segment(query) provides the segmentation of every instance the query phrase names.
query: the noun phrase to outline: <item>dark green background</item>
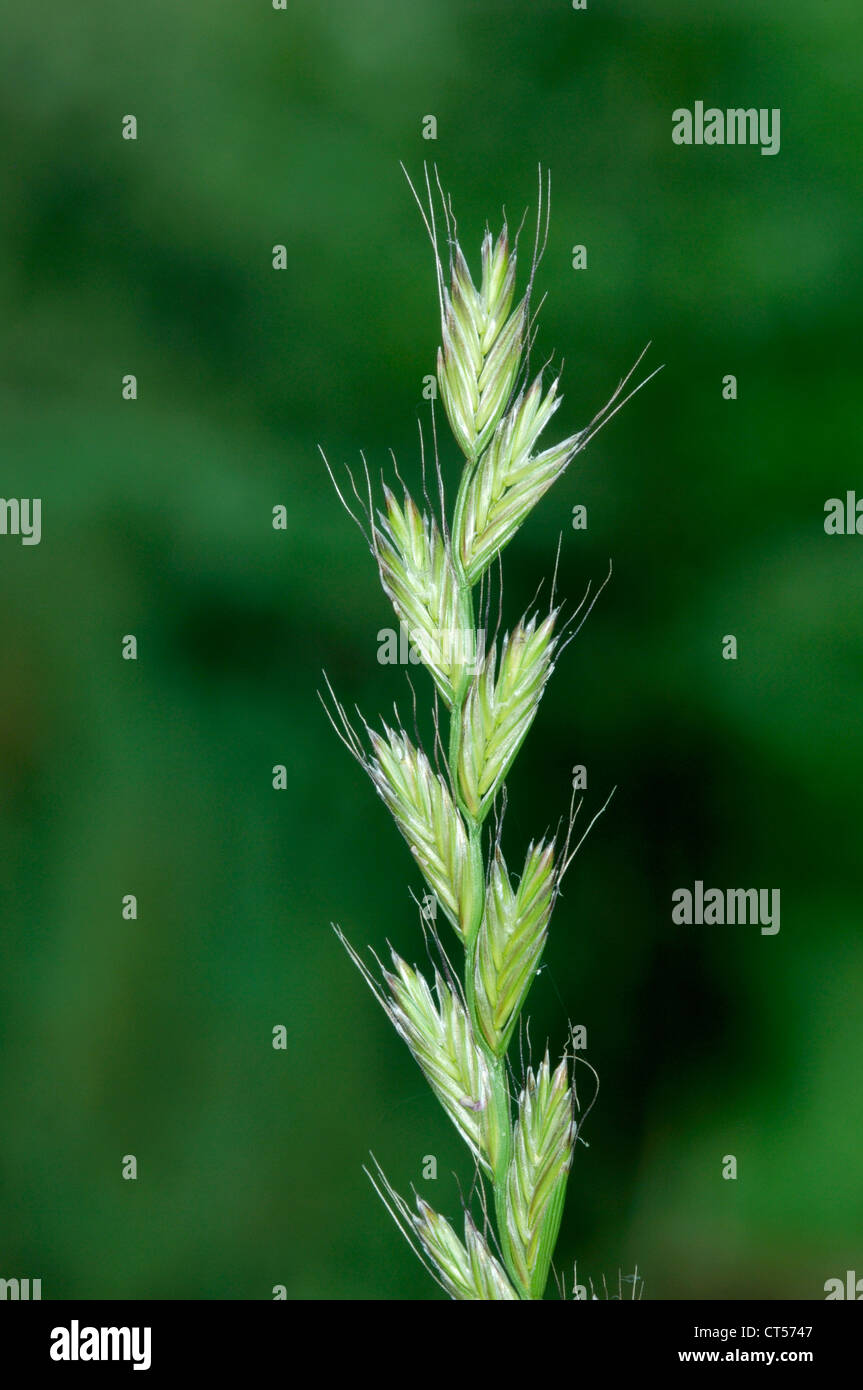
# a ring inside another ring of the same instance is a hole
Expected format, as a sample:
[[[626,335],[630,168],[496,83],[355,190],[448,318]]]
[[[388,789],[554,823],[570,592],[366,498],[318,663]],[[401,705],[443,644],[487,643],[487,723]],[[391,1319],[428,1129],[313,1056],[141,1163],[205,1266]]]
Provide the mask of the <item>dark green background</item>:
[[[568,1018],[585,1024],[601,1087],[573,1172],[558,1256],[598,1283],[639,1266],[647,1297],[822,1297],[825,1279],[863,1268],[860,778],[863,773],[863,538],[824,535],[825,499],[859,488],[862,13],[855,2],[594,0],[580,13],[565,0],[341,0],[271,9],[270,0],[55,3],[4,7],[0,86],[0,238],[2,495],[43,498],[42,544],[1,537],[0,794],[2,877],[0,1277],[42,1277],[44,1298],[256,1298],[421,1298],[436,1292],[375,1200],[361,1169],[371,1148],[401,1191],[411,1184],[452,1217],[471,1167],[412,1063],[331,933],[336,919],[356,945],[393,943],[420,961],[413,863],[369,785],[335,740],[315,696],[325,667],[341,697],[371,718],[406,696],[404,670],[377,664],[377,631],[393,622],[362,539],[338,505],[318,457],[385,468],[390,446],[412,486],[418,479],[417,421],[439,334],[431,253],[398,161],[419,180],[424,159],[437,161],[475,267],[484,222],[535,208],[537,163],[551,169],[552,209],[537,352],[566,360],[555,438],[586,423],[648,340],[664,371],[603,433],[538,508],[506,555],[506,620],[515,620],[562,545],[559,589],[572,604],[614,564],[613,580],[558,668],[512,777],[504,848],[513,865],[568,804],[572,764],[588,765],[587,816],[619,790],[570,872],[529,1009],[535,1050],[562,1047]],[[695,102],[782,109],[782,151],[673,146],[671,111]],[[780,888],[782,928],[673,926],[670,893],[700,877],[707,885]],[[138,894],[139,921],[121,920],[122,894]],[[442,437],[442,466],[451,486],[457,453]],[[573,504],[588,506],[588,532],[571,531]],[[120,659],[125,633],[138,636],[138,663]],[[138,375],[139,401],[120,399],[126,372]],[[138,116],[138,142],[120,139],[124,114]],[[439,1158],[438,1182],[422,1182],[423,1155]],[[738,661],[720,659],[724,634],[738,636]],[[739,400],[722,401],[724,374],[738,375]],[[276,763],[289,766],[289,791],[271,789]],[[588,270],[571,269],[573,244],[588,245]],[[723,1155],[738,1156],[738,1181],[721,1180]],[[126,1153],[138,1156],[138,1182],[120,1178]],[[288,246],[289,270],[272,270],[274,244]],[[288,1027],[288,1051],[272,1050],[273,1025]],[[288,507],[288,531],[271,529],[274,505]],[[437,142],[420,138],[427,113],[438,116]]]

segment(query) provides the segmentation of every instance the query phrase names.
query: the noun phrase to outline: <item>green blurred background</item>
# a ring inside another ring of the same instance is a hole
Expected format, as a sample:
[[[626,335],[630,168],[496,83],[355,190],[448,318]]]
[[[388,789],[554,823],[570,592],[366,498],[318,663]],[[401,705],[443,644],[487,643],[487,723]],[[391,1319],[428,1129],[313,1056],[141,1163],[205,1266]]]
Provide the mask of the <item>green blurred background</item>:
[[[394,622],[361,537],[337,503],[318,456],[381,469],[391,446],[410,485],[418,484],[417,421],[439,334],[431,252],[403,175],[436,160],[475,263],[484,223],[535,209],[537,163],[551,169],[552,204],[537,352],[565,359],[558,434],[585,425],[648,340],[664,371],[615,419],[543,502],[506,555],[506,620],[516,619],[562,546],[558,588],[571,605],[614,564],[613,580],[559,666],[511,779],[504,849],[513,864],[567,806],[573,764],[589,768],[585,818],[619,790],[571,869],[529,1008],[534,1049],[562,1047],[568,1019],[584,1024],[601,1087],[572,1173],[559,1264],[611,1285],[637,1265],[648,1298],[823,1297],[824,1280],[863,1267],[860,783],[863,772],[863,539],[824,535],[824,501],[859,486],[861,11],[852,0],[699,6],[688,0],[538,0],[336,0],[273,11],[270,0],[60,4],[4,7],[0,79],[3,496],[43,498],[42,544],[0,537],[4,629],[0,689],[2,872],[0,1277],[42,1277],[44,1298],[249,1298],[420,1299],[439,1296],[379,1206],[361,1169],[371,1148],[394,1182],[454,1216],[470,1165],[413,1065],[329,929],[421,961],[413,863],[369,785],[333,736],[315,695],[325,668],[341,698],[371,718],[407,697],[404,669],[377,664],[378,630]],[[782,151],[673,146],[671,110],[695,102],[782,109]],[[693,883],[781,888],[782,928],[673,926],[670,893]],[[138,662],[120,660],[124,634],[138,636]],[[123,374],[137,374],[139,400],[121,400]],[[739,660],[720,659],[724,634],[738,636]],[[570,529],[574,504],[588,506],[588,531]],[[588,246],[588,270],[571,269],[573,244]],[[451,482],[457,455],[447,436],[440,455]],[[138,921],[120,916],[125,893],[138,895]],[[722,400],[724,374],[738,376],[739,400]],[[138,1181],[121,1179],[123,1155],[137,1155]],[[721,1179],[723,1155],[737,1155],[738,1181]],[[138,142],[120,139],[128,113],[138,117]],[[421,139],[425,114],[438,117],[437,142]],[[272,269],[274,244],[288,247],[288,270]],[[426,1154],[438,1157],[438,1180],[421,1179]],[[286,792],[271,787],[278,763],[290,770]]]

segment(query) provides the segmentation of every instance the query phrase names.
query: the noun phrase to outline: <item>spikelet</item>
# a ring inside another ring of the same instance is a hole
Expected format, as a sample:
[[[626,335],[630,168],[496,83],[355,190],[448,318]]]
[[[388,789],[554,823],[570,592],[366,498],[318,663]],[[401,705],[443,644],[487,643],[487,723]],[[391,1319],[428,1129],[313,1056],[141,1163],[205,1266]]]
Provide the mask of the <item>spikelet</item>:
[[[478,1230],[469,1213],[465,1211],[465,1239],[463,1244],[447,1219],[435,1212],[422,1198],[417,1198],[418,1215],[412,1218],[417,1235],[443,1286],[454,1300],[465,1301],[489,1300],[494,1301],[517,1301],[519,1297],[500,1264],[491,1251],[485,1238]]]
[[[476,1040],[469,1017],[462,1002],[435,971],[434,993],[425,978],[392,951],[394,971],[384,972],[384,979],[390,993],[381,1000],[394,1025],[407,1044],[445,1110],[487,1174],[491,1174],[498,1159],[498,1137],[495,1131],[493,1108],[494,1085],[487,1056]]]
[[[482,246],[482,280],[477,291],[459,243],[453,247],[450,287],[442,290],[442,344],[438,351],[437,370],[440,393],[454,435],[466,458],[474,462],[487,445],[508,402],[519,371],[527,310],[526,296],[510,313],[515,288],[516,260],[505,224],[495,244],[487,231]]]
[[[478,937],[474,963],[474,982],[477,1016],[482,1035],[496,1055],[505,1054],[525,997],[536,973],[546,941],[555,888],[553,847],[549,844],[540,843],[529,847],[523,873],[517,889],[513,892],[501,850],[496,849],[486,894],[483,918]]]
[[[463,708],[458,777],[461,794],[470,813],[480,822],[484,819],[535,717],[546,682],[553,668],[555,610],[538,627],[535,618],[521,622],[503,639],[498,666],[496,644],[492,645],[480,671],[470,686]]]
[[[552,1076],[547,1053],[536,1075],[528,1068],[524,1087],[519,1098],[519,1111],[515,1129],[513,1152],[507,1183],[506,1224],[509,1245],[518,1279],[533,1298],[540,1297],[544,1289],[561,1219],[567,1176],[571,1165],[575,1133],[572,1092],[569,1085],[566,1062],[561,1062]]]
[[[373,529],[374,550],[378,560],[382,584],[423,663],[429,671],[447,707],[452,703],[459,653],[455,650],[452,635],[458,628],[457,589],[447,549],[435,519],[420,513],[407,491],[401,507],[389,488],[385,488],[386,516],[380,515],[380,524]]]
[[[474,914],[476,889],[470,872],[468,837],[462,817],[442,776],[434,772],[425,754],[414,746],[404,731],[395,731],[385,725],[385,737],[372,730],[369,735],[375,755],[366,765],[377,790],[393,816],[419,867],[458,934],[463,938]]]
[[[438,1213],[423,1199],[416,1195],[416,1213],[392,1186],[376,1159],[372,1158],[372,1167],[365,1170],[374,1188],[409,1244],[438,1283],[452,1299],[460,1301],[517,1301],[520,1297],[498,1259],[492,1252],[487,1235],[479,1231],[469,1211],[463,1208],[465,1238],[463,1243],[448,1220]]]
[[[469,584],[476,583],[497,554],[507,545],[532,509],[564,471],[582,446],[585,433],[572,436],[539,453],[533,452],[538,437],[560,404],[556,379],[543,397],[541,379],[537,377],[527,392],[519,395],[496,431],[470,479],[463,508],[457,522],[454,543]]]

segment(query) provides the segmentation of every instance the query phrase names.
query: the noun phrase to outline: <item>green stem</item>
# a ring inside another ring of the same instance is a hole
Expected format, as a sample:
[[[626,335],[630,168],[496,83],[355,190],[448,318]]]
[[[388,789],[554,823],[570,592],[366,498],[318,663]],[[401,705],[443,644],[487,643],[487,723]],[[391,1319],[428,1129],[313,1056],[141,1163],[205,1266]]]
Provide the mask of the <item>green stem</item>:
[[[495,1152],[492,1176],[493,1197],[499,1241],[505,1264],[515,1287],[523,1298],[532,1298],[531,1290],[524,1285],[516,1269],[507,1233],[506,1210],[506,1184],[513,1148],[513,1123],[506,1069],[506,1055],[497,1055],[487,1042],[481,1027],[476,1008],[475,967],[478,937],[483,917],[486,879],[482,845],[482,820],[474,816],[465,805],[459,783],[459,767],[462,731],[462,713],[469,689],[471,672],[476,666],[476,641],[472,588],[466,579],[459,552],[460,521],[468,485],[476,460],[468,460],[456,502],[453,519],[451,559],[458,588],[458,618],[463,639],[470,632],[469,659],[462,667],[455,690],[450,716],[449,761],[454,797],[468,829],[471,897],[474,908],[471,921],[465,925],[465,995],[475,1039],[486,1055],[492,1075],[492,1095],[490,1099],[490,1112],[494,1133]]]

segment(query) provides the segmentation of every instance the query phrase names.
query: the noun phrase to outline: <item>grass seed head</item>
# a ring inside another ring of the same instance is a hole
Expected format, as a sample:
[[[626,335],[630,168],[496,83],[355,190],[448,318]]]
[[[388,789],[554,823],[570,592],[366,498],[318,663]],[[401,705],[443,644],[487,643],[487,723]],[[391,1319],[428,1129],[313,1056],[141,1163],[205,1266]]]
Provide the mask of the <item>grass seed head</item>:
[[[441,261],[431,180],[426,169],[427,210],[419,205],[434,248],[441,316],[437,371],[441,400],[465,462],[452,517],[445,516],[443,477],[435,455],[441,502],[440,518],[420,510],[405,488],[402,503],[385,487],[383,509],[374,517],[368,468],[366,504],[351,480],[355,497],[366,515],[381,582],[450,715],[446,777],[400,729],[367,730],[372,750],[370,757],[335,697],[334,727],[350,752],[365,766],[429,886],[464,946],[464,985],[444,958],[445,980],[436,968],[432,983],[395,953],[381,985],[340,933],[341,938],[476,1160],[485,1229],[482,1233],[466,1210],[463,1242],[448,1221],[420,1198],[413,1213],[377,1168],[369,1177],[403,1234],[450,1297],[462,1300],[537,1299],[544,1295],[575,1143],[574,1098],[565,1061],[552,1073],[547,1054],[537,1071],[528,1068],[514,1118],[506,1053],[543,952],[560,878],[572,857],[568,837],[557,865],[551,842],[531,843],[518,885],[512,883],[495,834],[488,873],[483,864],[484,824],[535,716],[559,648],[555,609],[544,619],[524,618],[486,653],[475,628],[474,586],[489,599],[487,572],[531,511],[579,452],[640,386],[623,395],[635,367],[584,430],[542,450],[538,441],[560,405],[557,379],[545,389],[541,373],[528,385],[527,363],[535,325],[528,306],[542,246],[542,176],[535,245],[525,295],[516,303],[516,251],[505,222],[496,241],[488,230],[481,245],[481,279],[477,288],[458,240],[451,207],[438,183],[450,252],[448,277]],[[499,1253],[489,1246],[491,1219],[485,1183],[492,1192]]]

